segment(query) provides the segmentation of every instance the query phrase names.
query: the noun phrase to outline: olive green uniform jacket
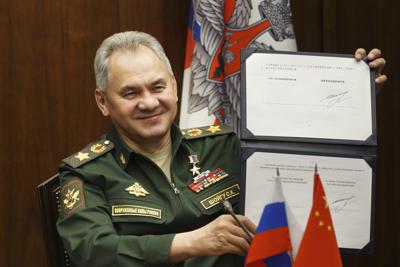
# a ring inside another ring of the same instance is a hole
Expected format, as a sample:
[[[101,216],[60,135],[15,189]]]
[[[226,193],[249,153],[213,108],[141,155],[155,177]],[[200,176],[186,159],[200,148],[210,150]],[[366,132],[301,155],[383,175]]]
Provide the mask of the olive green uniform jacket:
[[[182,131],[173,125],[171,130],[173,155],[171,165],[172,182],[170,184],[163,172],[153,161],[129,149],[113,128],[109,134],[90,144],[82,150],[66,159],[60,167],[61,193],[61,206],[60,217],[57,223],[57,228],[74,266],[96,267],[105,266],[130,267],[138,266],[189,266],[193,267],[224,266],[243,266],[243,260],[241,256],[229,254],[217,257],[196,257],[175,265],[167,260],[174,234],[196,229],[210,222],[223,213],[222,207],[219,203],[222,197],[227,198],[237,208],[239,197],[239,144],[236,135],[223,124],[220,128],[206,127]],[[212,183],[197,193],[188,186],[193,182],[193,166],[200,167],[200,172],[220,169],[228,176]],[[196,155],[192,160],[196,164],[190,163],[189,155]]]

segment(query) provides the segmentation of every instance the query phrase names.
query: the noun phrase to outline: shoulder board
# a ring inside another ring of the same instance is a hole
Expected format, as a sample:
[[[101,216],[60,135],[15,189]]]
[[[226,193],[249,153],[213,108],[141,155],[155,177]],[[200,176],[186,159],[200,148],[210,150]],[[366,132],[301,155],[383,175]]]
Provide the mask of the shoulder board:
[[[230,133],[234,132],[232,128],[225,124],[222,124],[218,125],[213,125],[209,126],[201,127],[186,129],[182,130],[182,132],[183,136],[187,139],[192,139],[205,137],[221,135]]]
[[[69,165],[74,168],[80,167],[81,166],[106,153],[114,148],[114,144],[110,141],[105,138],[105,136],[102,136],[102,137],[86,146],[80,151],[64,159],[63,162]]]

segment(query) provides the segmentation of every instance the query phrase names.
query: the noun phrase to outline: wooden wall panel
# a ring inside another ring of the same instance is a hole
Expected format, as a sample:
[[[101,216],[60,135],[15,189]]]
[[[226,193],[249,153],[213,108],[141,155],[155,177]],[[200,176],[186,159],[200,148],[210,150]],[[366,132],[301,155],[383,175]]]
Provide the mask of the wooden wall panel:
[[[332,12],[331,16],[335,16],[336,26],[336,32],[328,51],[351,53],[355,47],[364,47],[368,50],[378,46],[383,52],[388,61],[387,65],[384,71],[389,77],[389,81],[377,98],[378,146],[378,162],[376,190],[376,205],[375,236],[375,251],[373,256],[363,256],[345,255],[344,262],[346,266],[400,266],[400,260],[398,253],[400,246],[400,232],[396,229],[400,222],[400,214],[396,210],[400,201],[398,192],[400,188],[399,175],[400,157],[398,153],[400,146],[400,127],[396,120],[400,113],[400,107],[399,103],[400,97],[400,79],[397,74],[400,67],[399,55],[397,48],[400,38],[397,33],[400,26],[398,17],[399,3],[395,1],[354,0],[352,1],[336,0],[336,10]]]
[[[293,16],[294,28],[296,36],[297,44],[299,51],[308,52],[317,52],[322,51],[323,45],[322,40],[323,36],[322,25],[323,19],[321,11],[322,7],[322,3],[321,0],[308,0],[306,1],[290,0]]]
[[[61,159],[78,150],[85,144],[104,132],[109,126],[108,121],[102,118],[94,102],[94,87],[93,60],[97,48],[103,39],[116,32],[128,30],[145,30],[157,36],[165,47],[177,74],[178,81],[181,82],[187,20],[188,3],[184,4],[177,0],[173,1],[149,0],[145,1],[73,0],[32,0],[16,1],[0,0],[0,49],[3,53],[0,59],[0,74],[2,87],[0,93],[2,104],[0,116],[0,159],[0,266],[46,266],[39,214],[35,192],[35,186],[56,172]]]
[[[8,260],[5,240],[9,240],[9,231],[7,230],[9,214],[9,208],[7,204],[12,199],[11,184],[12,179],[10,177],[11,163],[6,156],[6,152],[1,151],[12,151],[10,142],[6,142],[1,140],[7,140],[8,136],[7,131],[4,130],[6,124],[0,119],[0,146],[1,146],[0,153],[1,153],[0,160],[0,266],[8,266]],[[8,78],[10,75],[10,69],[7,67],[11,59],[9,51],[11,50],[10,45],[6,38],[11,32],[9,12],[9,2],[4,1],[0,1],[0,51],[3,51],[0,57],[0,80],[2,88],[0,90],[0,99],[1,107],[0,118],[4,116],[3,114],[10,114],[11,107],[8,103],[9,96],[9,92],[6,88],[10,87],[11,82]]]
[[[120,25],[121,31],[132,29],[132,25],[134,25],[134,30],[143,31],[149,33],[157,38],[164,47],[166,53],[170,60],[177,82],[179,91],[182,85],[183,73],[184,56],[188,15],[189,1],[182,1],[177,4],[177,1],[153,1],[151,2],[143,0],[133,2],[130,0],[121,0],[119,5],[120,13]],[[121,12],[124,10],[141,10],[136,16],[132,16],[129,12]],[[155,10],[163,10],[163,12],[152,12]],[[179,117],[179,112],[176,117],[176,121]],[[159,26],[163,24],[163,28]]]
[[[384,71],[389,77],[389,81],[377,97],[378,147],[377,178],[376,184],[375,233],[373,237],[375,244],[373,255],[363,255],[347,254],[343,255],[343,262],[345,267],[373,267],[400,266],[400,258],[398,254],[400,247],[400,232],[396,229],[400,222],[400,214],[396,212],[400,199],[398,192],[400,188],[399,176],[400,162],[400,157],[398,152],[400,148],[400,127],[397,122],[400,114],[400,77],[396,74],[400,68],[400,58],[397,48],[400,38],[397,32],[400,26],[400,22],[398,18],[399,3],[395,1],[357,0],[320,0],[320,5],[313,3],[311,7],[306,8],[308,1],[293,1],[297,38],[300,50],[317,51],[353,54],[356,47],[364,47],[369,50],[375,47],[381,48],[388,63]],[[313,20],[317,21],[315,12],[321,15],[321,23],[313,29],[319,31],[321,44],[320,49],[309,39],[313,36],[306,29],[298,31],[300,22]],[[316,5],[320,10],[315,10]]]

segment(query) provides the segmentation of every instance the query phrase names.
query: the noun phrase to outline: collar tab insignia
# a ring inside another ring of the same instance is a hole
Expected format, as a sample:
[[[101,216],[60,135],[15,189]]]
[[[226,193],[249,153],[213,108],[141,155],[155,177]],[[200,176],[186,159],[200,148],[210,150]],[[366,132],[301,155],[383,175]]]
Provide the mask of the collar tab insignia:
[[[121,158],[119,158],[122,164],[125,165],[126,164],[126,160],[123,154],[121,152],[120,157]]]
[[[134,184],[125,189],[129,194],[134,195],[137,197],[145,196],[151,194],[143,188],[138,182],[135,182]]]

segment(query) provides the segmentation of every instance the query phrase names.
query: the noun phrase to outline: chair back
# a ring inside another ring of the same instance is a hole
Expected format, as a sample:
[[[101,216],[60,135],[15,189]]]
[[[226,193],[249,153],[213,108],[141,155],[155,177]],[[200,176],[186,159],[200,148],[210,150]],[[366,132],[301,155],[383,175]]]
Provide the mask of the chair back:
[[[53,176],[49,179],[37,186],[37,190],[42,226],[42,230],[45,243],[48,267],[67,267],[71,266],[68,254],[64,247],[56,229],[56,223],[60,209],[60,191],[59,174]]]

